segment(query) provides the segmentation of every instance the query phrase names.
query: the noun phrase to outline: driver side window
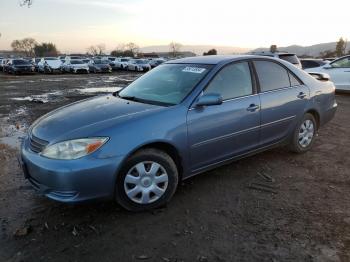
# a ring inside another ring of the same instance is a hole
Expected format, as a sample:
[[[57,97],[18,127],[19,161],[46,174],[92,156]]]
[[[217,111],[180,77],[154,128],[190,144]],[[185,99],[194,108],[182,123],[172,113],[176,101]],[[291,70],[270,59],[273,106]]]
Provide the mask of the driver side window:
[[[235,98],[252,94],[253,90],[252,86],[252,82],[250,70],[248,62],[240,62],[225,66],[214,78],[210,83],[206,89],[204,90],[204,94],[213,93],[220,94],[224,100]]]
[[[339,68],[350,68],[350,57],[345,57],[345,58],[338,60],[332,63],[331,62],[332,67]]]

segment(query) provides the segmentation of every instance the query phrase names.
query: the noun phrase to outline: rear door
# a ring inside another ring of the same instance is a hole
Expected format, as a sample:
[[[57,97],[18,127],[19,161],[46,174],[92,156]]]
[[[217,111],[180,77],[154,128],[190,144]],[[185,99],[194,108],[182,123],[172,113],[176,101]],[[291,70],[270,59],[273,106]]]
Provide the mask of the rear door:
[[[324,71],[329,74],[337,89],[344,90],[350,90],[350,55],[349,57],[345,57],[335,61],[330,64],[332,68],[328,68],[328,69]]]
[[[261,107],[261,126],[260,145],[263,146],[275,143],[287,137],[294,129],[297,122],[303,115],[309,96],[309,91],[295,75],[278,62],[263,60],[255,60],[254,64],[259,84]]]
[[[247,62],[238,62],[224,67],[212,80],[204,91],[204,93],[213,93],[220,94],[223,99],[223,104],[217,105],[191,108],[188,112],[187,120],[189,144],[191,157],[191,167],[193,172],[200,171],[200,169],[249,151],[257,147],[259,143],[260,111],[260,102],[259,97],[255,90],[249,63]]]

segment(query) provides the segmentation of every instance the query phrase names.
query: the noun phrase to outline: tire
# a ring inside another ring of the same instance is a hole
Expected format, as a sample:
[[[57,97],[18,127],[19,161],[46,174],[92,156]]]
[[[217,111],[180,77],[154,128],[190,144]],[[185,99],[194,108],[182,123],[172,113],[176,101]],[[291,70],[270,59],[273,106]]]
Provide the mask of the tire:
[[[297,125],[293,133],[292,141],[291,142],[289,147],[292,152],[297,153],[304,153],[310,150],[313,145],[317,132],[317,124],[315,119],[313,115],[309,113],[306,113],[301,120]],[[304,133],[306,135],[301,135]]]
[[[169,155],[160,150],[151,148],[138,151],[127,160],[121,169],[117,177],[115,197],[117,202],[123,207],[129,211],[138,212],[149,210],[160,207],[169,202],[176,190],[178,183],[178,171],[175,163]],[[145,173],[141,175],[136,167],[136,165],[144,167]],[[157,172],[152,172],[153,166],[155,171]],[[156,174],[153,177],[152,173]],[[127,190],[129,194],[128,197]]]

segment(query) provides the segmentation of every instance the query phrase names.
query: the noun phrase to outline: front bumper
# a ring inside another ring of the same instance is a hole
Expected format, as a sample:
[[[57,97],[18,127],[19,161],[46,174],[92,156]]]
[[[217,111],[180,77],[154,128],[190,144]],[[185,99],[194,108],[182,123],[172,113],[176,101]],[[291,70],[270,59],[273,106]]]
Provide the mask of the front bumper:
[[[71,69],[73,73],[89,73],[89,69],[85,68],[73,68]]]
[[[63,202],[73,203],[96,199],[112,199],[114,195],[116,179],[116,175],[123,159],[122,157],[99,158],[93,157],[94,154],[75,160],[56,160],[43,157],[39,154],[31,151],[28,147],[28,140],[26,139],[21,148],[21,154],[19,161],[24,173],[24,176],[38,193],[46,196],[51,199]]]

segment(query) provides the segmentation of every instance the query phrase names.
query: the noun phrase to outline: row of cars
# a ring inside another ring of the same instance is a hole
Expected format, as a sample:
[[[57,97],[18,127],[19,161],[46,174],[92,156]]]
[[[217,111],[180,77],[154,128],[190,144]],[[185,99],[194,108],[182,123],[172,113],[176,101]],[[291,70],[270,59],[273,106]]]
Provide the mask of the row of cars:
[[[126,57],[121,58],[104,56],[98,56],[89,58],[77,56],[62,56],[60,57],[48,57],[28,59],[19,58],[11,59],[0,58],[0,70],[11,74],[28,73],[33,73],[37,72],[42,73],[54,73],[58,72],[63,73],[109,73],[113,70],[126,70],[142,72],[148,71],[166,61],[162,58],[142,59],[137,59]]]

